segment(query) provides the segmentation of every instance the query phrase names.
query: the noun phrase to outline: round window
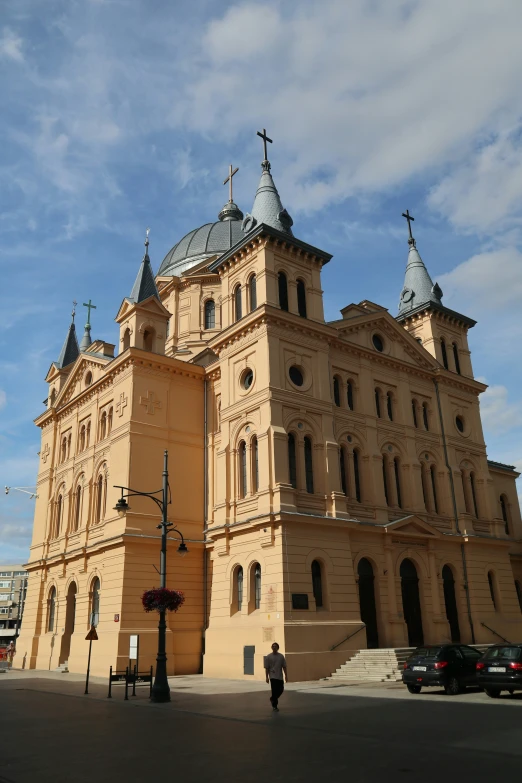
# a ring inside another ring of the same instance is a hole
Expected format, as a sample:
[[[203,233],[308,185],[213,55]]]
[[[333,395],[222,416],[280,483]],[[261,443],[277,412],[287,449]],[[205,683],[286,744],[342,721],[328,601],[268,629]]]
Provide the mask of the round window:
[[[455,423],[457,428],[459,432],[463,433],[465,428],[464,421],[464,419],[460,416],[456,416]]]
[[[289,370],[289,377],[293,384],[299,387],[303,385],[304,379],[302,371],[296,366],[292,366]]]
[[[377,351],[382,352],[384,349],[384,344],[382,339],[379,335],[375,334],[372,338],[373,345]]]
[[[247,390],[252,386],[254,379],[253,371],[251,369],[247,369],[243,374],[241,380],[241,384],[244,389]]]

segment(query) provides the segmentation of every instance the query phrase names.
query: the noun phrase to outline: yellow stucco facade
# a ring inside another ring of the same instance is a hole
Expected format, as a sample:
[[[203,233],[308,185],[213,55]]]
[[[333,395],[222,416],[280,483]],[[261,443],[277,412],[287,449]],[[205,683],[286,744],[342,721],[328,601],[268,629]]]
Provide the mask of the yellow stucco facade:
[[[42,440],[28,591],[18,657],[29,667],[85,671],[94,591],[99,599],[98,640],[93,647],[92,672],[101,675],[128,664],[130,634],[140,634],[140,669],[155,662],[158,617],[143,613],[140,597],[145,589],[159,584],[159,514],[147,498],[131,498],[129,512],[121,519],[113,509],[121,485],[145,491],[160,489],[163,451],[168,450],[172,502],[168,516],[184,534],[190,554],[179,559],[174,539],[169,541],[167,586],[185,591],[186,604],[167,620],[168,673],[203,673],[217,677],[264,677],[262,658],[276,639],[285,653],[292,681],[328,676],[356,650],[367,646],[398,647],[456,639],[479,643],[522,639],[522,527],[513,468],[487,460],[478,399],[486,387],[474,379],[468,343],[469,318],[429,304],[397,319],[371,300],[346,306],[339,321],[324,322],[320,269],[331,257],[268,224],[260,223],[230,249],[199,261],[178,275],[158,274],[156,295],[125,299],[117,315],[120,348],[95,340],[69,364],[50,368],[48,409],[36,419]]]

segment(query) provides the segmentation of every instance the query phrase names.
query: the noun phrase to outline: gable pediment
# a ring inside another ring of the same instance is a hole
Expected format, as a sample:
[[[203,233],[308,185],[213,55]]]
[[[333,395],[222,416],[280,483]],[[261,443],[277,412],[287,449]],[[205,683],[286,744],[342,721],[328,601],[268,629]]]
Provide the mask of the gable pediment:
[[[100,367],[104,367],[110,360],[104,360],[86,353],[82,353],[78,358],[70,373],[68,378],[58,395],[55,402],[55,408],[58,409],[64,406],[80,393],[83,389],[78,389],[78,384],[80,384],[87,370],[93,370]]]
[[[155,296],[151,296],[143,301],[136,304],[132,299],[126,298],[123,300],[115,319],[116,322],[120,322],[132,312],[145,312],[156,315],[170,317],[170,313],[160,301]]]
[[[407,537],[426,538],[440,538],[441,534],[437,529],[430,525],[417,515],[410,515],[406,517],[386,524],[385,527],[387,531],[395,536],[398,535]]]

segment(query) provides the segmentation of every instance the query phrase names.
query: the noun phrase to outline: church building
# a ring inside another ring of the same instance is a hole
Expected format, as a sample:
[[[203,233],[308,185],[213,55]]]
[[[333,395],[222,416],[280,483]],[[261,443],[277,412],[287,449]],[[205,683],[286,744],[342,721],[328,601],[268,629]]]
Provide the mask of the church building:
[[[474,379],[468,337],[475,320],[446,307],[416,247],[408,211],[409,251],[397,315],[370,300],[346,304],[337,320],[324,319],[321,274],[332,255],[301,240],[273,182],[264,133],[264,161],[251,212],[245,215],[233,201],[231,167],[229,200],[215,221],[190,232],[169,251],[154,277],[147,246],[134,286],[117,311],[117,346],[91,337],[90,317],[79,344],[73,319],[60,354],[49,370],[46,409],[35,419],[42,436],[26,607],[17,658],[29,668],[86,671],[90,623],[96,625],[98,640],[93,644],[91,672],[103,676],[136,660],[129,639],[138,634],[140,671],[154,664],[158,642],[157,615],[143,612],[141,595],[159,583],[160,514],[149,497],[131,497],[123,515],[114,510],[123,487],[150,493],[161,488],[164,450],[168,452],[170,503],[167,516],[183,537],[189,553],[180,558],[178,533],[168,537],[167,586],[185,592],[185,605],[167,617],[168,674],[199,673],[213,677],[264,678],[263,655],[278,641],[292,681],[325,678],[360,649],[408,647],[451,640],[479,644],[522,640],[522,525],[515,484],[516,469],[487,458],[478,399],[487,386]]]

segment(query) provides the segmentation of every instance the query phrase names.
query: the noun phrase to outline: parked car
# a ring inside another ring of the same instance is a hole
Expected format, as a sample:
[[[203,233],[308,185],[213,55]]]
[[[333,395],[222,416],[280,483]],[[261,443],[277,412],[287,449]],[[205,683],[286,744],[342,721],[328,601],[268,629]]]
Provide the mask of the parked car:
[[[443,687],[447,695],[456,695],[467,687],[477,685],[477,671],[476,666],[482,656],[481,652],[471,647],[459,644],[426,645],[417,648],[405,662],[402,677],[403,683],[407,686],[409,693],[419,694],[422,687]]]
[[[477,683],[490,697],[495,698],[499,697],[502,690],[507,690],[511,695],[517,690],[522,690],[522,644],[507,644],[492,645],[476,664],[477,674]]]

